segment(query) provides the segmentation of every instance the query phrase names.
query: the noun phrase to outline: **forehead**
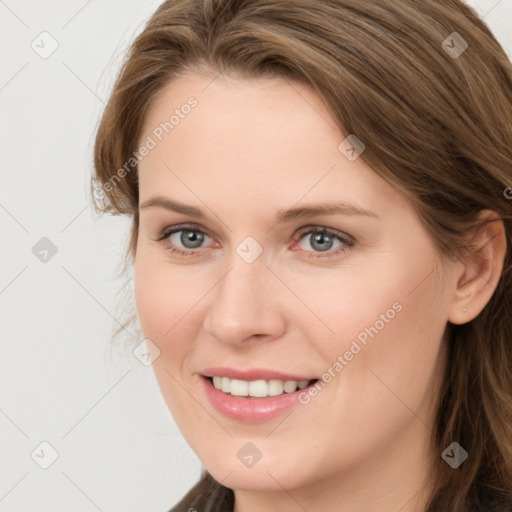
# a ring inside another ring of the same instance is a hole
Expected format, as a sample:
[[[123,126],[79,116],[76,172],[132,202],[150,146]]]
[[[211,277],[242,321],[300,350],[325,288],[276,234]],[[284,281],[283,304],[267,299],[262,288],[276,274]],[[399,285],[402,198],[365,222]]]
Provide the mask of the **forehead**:
[[[376,205],[395,195],[395,191],[359,158],[353,161],[348,160],[338,147],[346,137],[338,127],[325,104],[308,86],[280,78],[241,79],[188,72],[162,89],[148,109],[140,141],[152,138],[156,145],[139,164],[140,197],[157,192],[179,190],[185,194],[214,191],[217,196],[248,194],[252,197],[255,207],[277,202],[279,197],[287,196],[287,203],[298,201],[307,195],[308,200],[351,200]]]
[[[170,119],[173,113],[180,117],[171,121],[173,140],[179,140],[180,134],[185,131],[189,134],[187,127],[194,128],[194,132],[206,142],[223,132],[244,129],[243,134],[257,134],[261,137],[266,133],[269,140],[273,140],[277,135],[282,142],[288,134],[290,138],[304,137],[304,133],[323,132],[329,131],[336,140],[341,135],[340,131],[320,97],[306,85],[277,77],[239,78],[227,75],[213,75],[188,71],[179,76],[159,91],[147,111],[142,133],[149,133],[156,127]],[[191,103],[196,104],[191,109],[186,106]]]

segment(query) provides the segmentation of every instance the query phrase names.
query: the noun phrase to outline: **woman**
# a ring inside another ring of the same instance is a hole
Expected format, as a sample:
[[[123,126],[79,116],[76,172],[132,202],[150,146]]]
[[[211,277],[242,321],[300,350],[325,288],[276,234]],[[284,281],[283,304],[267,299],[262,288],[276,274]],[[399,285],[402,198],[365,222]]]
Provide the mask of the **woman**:
[[[129,254],[134,264],[137,312],[160,388],[179,428],[205,467],[203,477],[172,511],[334,510],[339,511],[512,511],[512,318],[511,314],[512,152],[512,72],[504,51],[474,11],[459,0],[299,0],[176,0],[163,2],[132,45],[101,120],[96,139],[94,194],[101,210],[132,215],[133,225]]]

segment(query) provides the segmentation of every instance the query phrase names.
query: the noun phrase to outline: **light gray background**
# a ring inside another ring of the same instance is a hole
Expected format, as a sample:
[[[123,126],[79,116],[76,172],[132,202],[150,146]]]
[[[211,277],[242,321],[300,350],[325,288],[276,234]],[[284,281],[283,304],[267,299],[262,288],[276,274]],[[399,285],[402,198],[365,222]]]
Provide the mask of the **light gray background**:
[[[1,168],[0,209],[2,265],[0,280],[1,327],[0,480],[0,512],[95,512],[166,512],[200,476],[200,462],[184,441],[166,407],[150,367],[143,366],[130,352],[109,355],[110,335],[118,315],[116,294],[121,282],[113,277],[125,246],[129,225],[127,219],[107,216],[99,218],[93,213],[88,192],[95,129],[125,50],[161,0],[100,0],[46,1],[0,0],[0,42]],[[468,3],[474,5],[512,57],[512,0],[475,0]],[[44,30],[58,42],[58,49],[45,60],[30,47]],[[32,248],[42,237],[49,237],[59,251],[44,264],[32,253]],[[47,470],[38,465],[50,460],[51,450],[40,443],[47,441],[60,455]]]

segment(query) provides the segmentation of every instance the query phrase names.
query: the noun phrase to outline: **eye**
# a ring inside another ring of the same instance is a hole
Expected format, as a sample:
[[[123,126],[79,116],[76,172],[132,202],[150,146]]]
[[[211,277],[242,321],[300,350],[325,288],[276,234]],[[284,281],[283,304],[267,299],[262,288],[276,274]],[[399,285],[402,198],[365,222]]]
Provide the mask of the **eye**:
[[[204,233],[197,230],[189,229],[182,229],[174,232],[168,237],[171,242],[175,244],[180,243],[187,249],[195,249],[200,247],[206,238],[210,238]]]
[[[206,241],[213,239],[203,231],[193,226],[187,225],[178,225],[171,228],[168,227],[161,232],[157,241],[167,242],[169,250],[183,254],[187,253],[188,254],[194,253],[196,249],[203,249],[202,244]]]
[[[354,244],[354,241],[347,235],[338,234],[325,228],[319,227],[313,228],[304,228],[308,231],[302,231],[298,234],[300,239],[298,244],[300,248],[308,252],[319,253],[326,253],[325,256],[331,256],[341,253],[345,251]],[[323,257],[325,254],[310,254],[309,257]],[[308,246],[313,248],[313,252],[309,250]]]
[[[348,235],[336,232],[323,227],[318,226],[314,227],[308,226],[299,231],[296,236],[299,240],[297,245],[308,254],[308,258],[325,257],[329,257],[337,255],[346,251],[354,245],[355,241]],[[167,250],[185,256],[190,256],[194,255],[202,249],[206,248],[205,242],[214,241],[209,235],[195,225],[187,225],[170,226],[160,232],[157,241],[164,243]]]

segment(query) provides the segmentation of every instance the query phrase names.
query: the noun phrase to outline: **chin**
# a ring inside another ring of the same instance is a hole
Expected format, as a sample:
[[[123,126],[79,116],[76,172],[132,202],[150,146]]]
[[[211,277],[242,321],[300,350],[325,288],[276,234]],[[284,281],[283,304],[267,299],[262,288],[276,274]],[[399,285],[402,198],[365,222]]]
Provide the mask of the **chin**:
[[[287,465],[282,465],[282,458],[278,456],[274,457],[267,457],[266,461],[262,458],[251,467],[245,467],[243,463],[237,458],[226,457],[221,461],[218,456],[210,461],[202,461],[203,465],[216,481],[227,487],[236,490],[241,490],[251,492],[282,492],[283,488],[290,489],[296,488],[305,484],[308,476],[298,471],[299,462],[291,462]]]
[[[296,487],[290,483],[286,474],[281,468],[278,474],[269,470],[270,476],[263,468],[258,471],[254,468],[250,469],[235,469],[231,468],[231,474],[216,467],[208,470],[215,480],[234,490],[241,490],[249,492],[281,492],[283,487],[287,489]],[[292,470],[292,468],[288,468],[288,476]]]

